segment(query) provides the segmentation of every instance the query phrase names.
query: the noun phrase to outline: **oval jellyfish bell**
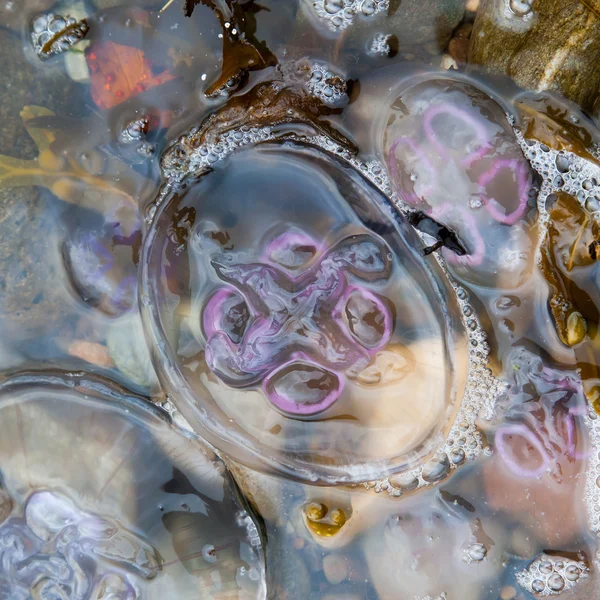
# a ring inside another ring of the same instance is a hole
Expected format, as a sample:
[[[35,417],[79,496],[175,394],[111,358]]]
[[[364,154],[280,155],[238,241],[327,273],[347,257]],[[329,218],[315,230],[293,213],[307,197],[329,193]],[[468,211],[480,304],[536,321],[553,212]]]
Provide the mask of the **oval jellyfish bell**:
[[[2,557],[0,596],[18,600],[30,598],[79,598],[83,600],[155,600],[167,598],[240,598],[252,600],[265,599],[264,576],[260,537],[223,464],[195,440],[185,435],[159,410],[140,398],[124,395],[121,390],[88,376],[25,374],[6,380],[0,387],[0,468],[2,475],[0,491],[0,553]]]
[[[158,209],[143,246],[141,310],[157,368],[172,399],[197,432],[244,464],[271,469],[300,480],[327,483],[367,481],[423,465],[443,445],[460,407],[467,370],[466,342],[454,293],[433,257],[423,257],[423,243],[386,197],[349,164],[311,145],[287,140],[248,147],[212,164],[211,172],[173,187]]]
[[[533,270],[536,244],[534,223],[535,219],[536,184],[533,171],[523,153],[503,108],[482,90],[459,78],[428,75],[403,82],[401,89],[392,91],[390,106],[382,126],[380,145],[395,189],[405,203],[424,212],[455,231],[468,251],[463,257],[444,250],[444,255],[452,272],[460,279],[473,284],[489,287],[514,288],[525,282]]]

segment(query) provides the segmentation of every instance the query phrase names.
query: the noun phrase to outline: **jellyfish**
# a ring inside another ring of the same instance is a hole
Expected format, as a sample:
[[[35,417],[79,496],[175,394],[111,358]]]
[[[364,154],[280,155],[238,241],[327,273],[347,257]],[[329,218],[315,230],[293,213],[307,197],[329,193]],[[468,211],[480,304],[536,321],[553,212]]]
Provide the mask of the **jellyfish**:
[[[263,465],[292,477],[327,482],[374,479],[386,471],[419,465],[436,452],[448,422],[459,408],[466,358],[458,308],[442,272],[423,260],[423,244],[392,204],[354,168],[311,145],[272,142],[240,150],[225,161],[217,161],[205,175],[193,178],[163,201],[144,242],[142,268],[143,319],[158,370],[176,393],[173,398],[194,429],[250,467]]]
[[[222,463],[200,443],[174,425],[166,414],[140,397],[132,396],[110,383],[85,375],[78,376],[55,373],[20,374],[5,381],[0,388],[0,461],[2,495],[11,500],[0,524],[0,551],[3,567],[0,586],[11,598],[32,597],[131,600],[173,597],[184,598],[226,598],[228,593],[249,600],[265,598],[261,534]]]
[[[383,150],[392,182],[398,195],[408,205],[416,208],[452,228],[468,251],[463,257],[447,249],[443,251],[454,273],[468,282],[489,287],[514,288],[527,281],[532,270],[536,244],[528,231],[535,220],[535,204],[536,184],[533,171],[522,152],[503,108],[483,91],[460,79],[432,78],[425,81],[405,84],[401,92],[402,102],[390,105],[388,124],[383,134]]]

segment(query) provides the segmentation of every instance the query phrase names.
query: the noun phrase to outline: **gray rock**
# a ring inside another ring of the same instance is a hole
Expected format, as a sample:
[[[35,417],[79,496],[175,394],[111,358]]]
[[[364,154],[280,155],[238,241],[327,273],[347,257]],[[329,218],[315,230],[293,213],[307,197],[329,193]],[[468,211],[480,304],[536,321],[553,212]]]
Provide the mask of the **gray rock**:
[[[67,311],[66,295],[61,280],[58,245],[39,190],[33,187],[9,189],[2,187],[0,182],[0,308],[0,321],[3,333],[25,337],[56,326],[59,317]],[[38,104],[51,108],[64,104],[70,89],[68,81],[50,66],[47,78],[25,56],[21,39],[6,30],[0,30],[0,55],[2,59],[2,69],[0,73],[0,154],[26,159],[35,158],[38,149],[27,133],[20,117],[20,112],[25,105]]]
[[[443,49],[449,40],[453,31],[459,24],[464,16],[465,8],[465,0],[421,0],[417,2],[401,2],[395,13],[387,17],[385,23],[386,30],[392,28],[390,32],[397,35],[401,46],[418,45],[435,42]],[[395,1],[391,0],[390,4],[393,8]]]
[[[0,5],[0,27],[4,27],[12,29],[18,32],[23,31],[28,24],[32,16],[40,12],[44,12],[50,8],[55,4],[55,0],[4,0]]]
[[[520,86],[535,91],[552,90],[560,93],[592,112],[597,107],[600,88],[600,71],[597,67],[600,61],[600,9],[592,8],[599,5],[591,1],[564,0],[482,0],[472,33],[469,54],[469,62],[509,76]]]
[[[43,63],[36,58],[28,41],[24,41],[10,31],[0,30],[0,55],[2,59],[2,68],[0,72],[0,153],[28,160],[37,156],[37,148],[27,133],[20,117],[21,110],[27,105],[40,105],[55,111],[64,109],[66,101],[74,87],[70,80],[60,69],[60,64],[55,61]]]
[[[67,309],[66,296],[61,279],[59,254],[56,239],[52,234],[52,227],[46,224],[44,206],[35,187],[34,188],[0,189],[0,279],[0,322],[3,332],[12,337],[26,338],[58,326],[59,318],[65,314]]]

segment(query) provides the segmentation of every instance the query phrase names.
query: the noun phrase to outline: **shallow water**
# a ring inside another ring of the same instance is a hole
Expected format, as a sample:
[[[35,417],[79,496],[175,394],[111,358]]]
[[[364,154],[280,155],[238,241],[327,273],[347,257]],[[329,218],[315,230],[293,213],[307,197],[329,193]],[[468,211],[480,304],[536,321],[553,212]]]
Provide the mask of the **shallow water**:
[[[418,11],[406,3],[321,1],[201,2],[185,17],[183,2],[30,1],[0,5],[0,200],[4,208],[0,223],[0,368],[8,378],[0,401],[2,496],[0,504],[0,594],[12,598],[208,598],[504,600],[544,597],[591,598],[598,596],[600,509],[600,382],[597,368],[600,161],[594,120],[557,95],[527,93],[502,78],[441,68],[448,38],[463,17],[461,2],[423,2]],[[33,16],[49,10],[76,18],[74,24]]]

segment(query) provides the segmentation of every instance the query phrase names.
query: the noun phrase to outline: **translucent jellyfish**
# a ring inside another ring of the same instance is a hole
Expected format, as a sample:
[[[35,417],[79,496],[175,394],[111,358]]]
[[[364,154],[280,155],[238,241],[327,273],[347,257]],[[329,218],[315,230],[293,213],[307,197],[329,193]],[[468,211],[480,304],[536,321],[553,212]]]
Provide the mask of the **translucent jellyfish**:
[[[549,546],[565,545],[582,530],[585,508],[583,501],[585,481],[584,477],[590,450],[585,418],[587,409],[580,380],[574,374],[544,366],[541,359],[521,348],[513,351],[505,363],[512,372],[511,385],[503,402],[504,420],[493,433],[494,456],[484,467],[484,479],[490,508],[508,512],[529,528],[535,528],[536,536]]]
[[[64,376],[56,373],[17,376],[5,381],[0,388],[0,461],[3,507],[0,529],[0,595],[12,598],[123,600],[178,598],[264,598],[264,575],[260,535],[221,462],[197,442],[183,434],[163,413],[139,397],[126,396],[118,389],[86,376]]]
[[[436,598],[440,597],[472,599],[479,598],[487,592],[494,590],[495,580],[502,569],[504,539],[502,531],[497,531],[489,521],[483,524],[457,503],[447,504],[430,498],[429,502],[410,503],[385,520],[374,525],[365,535],[363,545],[365,557],[369,566],[371,578],[381,600],[393,600],[397,598]]]
[[[458,308],[448,283],[433,261],[424,261],[421,241],[388,201],[354,169],[310,146],[287,143],[263,145],[237,152],[228,159],[214,163],[210,173],[177,190],[160,207],[144,245],[142,301],[145,325],[153,346],[155,362],[182,413],[201,434],[245,464],[267,466],[297,478],[332,482],[365,480],[421,464],[437,451],[459,408],[466,370],[466,355]]]
[[[87,223],[82,227],[68,233],[63,243],[62,254],[66,272],[73,294],[82,301],[111,316],[119,316],[130,311],[136,305],[137,281],[137,264],[142,237],[139,220],[133,217],[133,223],[121,224],[117,214],[101,223]]]
[[[389,172],[398,193],[407,204],[423,211],[454,230],[468,250],[466,256],[457,256],[448,250],[443,251],[453,272],[467,282],[502,288],[517,287],[528,278],[533,266],[535,243],[529,232],[535,213],[535,183],[532,171],[520,148],[503,108],[485,93],[465,81],[438,78],[405,84],[386,117],[382,143]]]

